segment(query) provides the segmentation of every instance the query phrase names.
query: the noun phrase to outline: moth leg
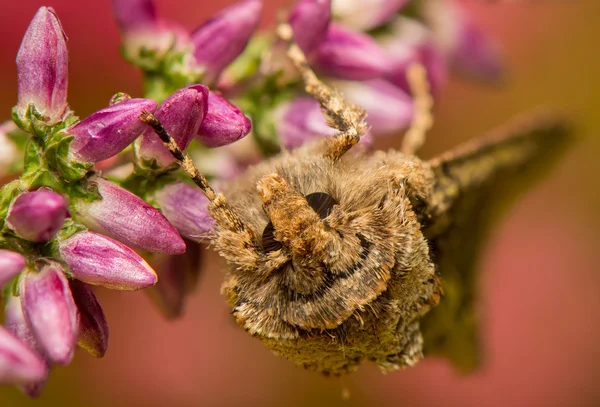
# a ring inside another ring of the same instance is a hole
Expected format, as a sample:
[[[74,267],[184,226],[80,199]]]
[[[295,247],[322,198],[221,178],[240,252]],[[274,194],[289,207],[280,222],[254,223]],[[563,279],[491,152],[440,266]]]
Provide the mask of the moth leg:
[[[306,91],[316,99],[320,104],[329,126],[339,130],[338,134],[328,139],[325,145],[325,156],[335,161],[358,142],[367,129],[366,119],[366,112],[360,107],[348,101],[339,92],[320,81],[310,67],[303,52],[292,39],[293,32],[291,27],[286,23],[281,23],[277,28],[277,35],[288,44],[287,54],[299,72],[305,85]]]
[[[433,99],[430,92],[430,87],[427,78],[427,72],[423,65],[416,63],[412,63],[407,70],[407,78],[413,96],[414,112],[413,118],[410,126],[404,136],[401,150],[406,156],[415,155],[417,151],[423,144],[425,140],[426,132],[433,126],[433,116],[431,112],[433,105]]]
[[[256,234],[251,228],[247,227],[233,210],[223,195],[214,191],[204,176],[200,174],[187,153],[183,152],[158,119],[151,112],[145,111],[140,114],[140,119],[151,127],[160,138],[180,166],[184,171],[204,193],[210,202],[209,209],[211,215],[218,225],[220,235],[226,231],[232,233],[241,239],[240,246],[245,247],[247,252],[251,247],[256,246],[257,238]]]

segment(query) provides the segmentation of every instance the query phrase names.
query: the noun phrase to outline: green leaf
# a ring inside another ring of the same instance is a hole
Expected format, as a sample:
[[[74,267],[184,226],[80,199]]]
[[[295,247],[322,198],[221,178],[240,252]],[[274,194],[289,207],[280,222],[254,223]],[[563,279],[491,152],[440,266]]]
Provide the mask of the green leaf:
[[[22,182],[18,179],[11,182],[3,186],[0,190],[0,218],[1,226],[3,226],[10,205],[13,200],[22,192],[26,191],[26,189]]]

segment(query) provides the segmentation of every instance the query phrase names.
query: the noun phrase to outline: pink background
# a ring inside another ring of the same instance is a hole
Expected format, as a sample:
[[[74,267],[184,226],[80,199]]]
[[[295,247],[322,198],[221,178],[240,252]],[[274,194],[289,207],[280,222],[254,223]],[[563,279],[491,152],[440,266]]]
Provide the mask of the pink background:
[[[187,316],[176,322],[165,322],[143,293],[98,292],[111,326],[110,350],[105,358],[97,361],[79,350],[71,367],[56,368],[40,401],[29,401],[14,388],[0,388],[0,406],[186,406],[191,405],[302,406],[424,405],[499,406],[600,406],[600,77],[600,3],[595,0],[534,0],[491,2],[467,1],[489,33],[502,44],[512,76],[507,86],[494,89],[452,80],[436,109],[436,125],[422,154],[429,156],[478,135],[519,112],[541,105],[560,106],[578,119],[581,140],[549,178],[522,199],[493,235],[482,263],[486,362],[479,372],[466,376],[459,375],[444,360],[430,359],[409,370],[383,376],[369,364],[353,375],[342,379],[327,379],[303,370],[275,356],[235,325],[219,292],[223,261],[207,250],[200,287],[188,306]],[[14,59],[25,29],[39,5],[54,6],[70,39],[70,104],[82,117],[106,105],[111,95],[119,90],[140,96],[140,74],[118,57],[118,35],[111,16],[110,1],[25,0],[0,2],[0,119],[8,119],[16,97],[16,73]],[[192,28],[229,1],[157,0],[161,14]],[[266,1],[265,22],[273,20],[276,1]],[[384,141],[381,146],[399,145],[400,138]],[[347,402],[340,396],[346,387],[351,395]]]

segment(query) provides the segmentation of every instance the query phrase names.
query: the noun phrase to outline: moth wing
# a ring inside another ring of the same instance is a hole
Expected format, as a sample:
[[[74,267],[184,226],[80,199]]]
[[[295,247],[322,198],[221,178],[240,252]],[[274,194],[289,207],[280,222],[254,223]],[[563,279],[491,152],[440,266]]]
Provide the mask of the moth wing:
[[[431,251],[442,281],[444,295],[439,305],[424,316],[421,324],[424,337],[424,351],[429,354],[438,354],[449,358],[460,370],[468,371],[476,367],[480,362],[479,326],[477,309],[478,283],[477,263],[486,238],[496,218],[513,202],[515,197],[542,175],[561,154],[572,140],[569,122],[555,115],[546,113],[521,117],[508,125],[485,136],[467,143],[430,161],[436,176],[434,191],[426,209],[429,217],[424,233],[431,243]]]

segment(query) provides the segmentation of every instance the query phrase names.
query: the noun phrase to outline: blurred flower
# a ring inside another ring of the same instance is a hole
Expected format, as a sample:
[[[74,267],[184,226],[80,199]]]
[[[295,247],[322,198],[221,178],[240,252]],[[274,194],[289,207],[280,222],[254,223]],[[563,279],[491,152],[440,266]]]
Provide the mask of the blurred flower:
[[[42,380],[46,377],[47,371],[46,365],[40,357],[18,339],[0,325],[0,385],[13,384],[23,384]]]
[[[306,55],[311,54],[317,47],[321,43],[325,40],[331,17],[331,4],[330,0],[297,0],[289,16],[289,22],[294,32],[294,39]]]
[[[203,145],[210,147],[217,147],[226,145],[232,143],[249,134],[252,126],[251,122],[238,107],[229,102],[227,99],[217,92],[209,91],[208,98],[208,110],[204,119],[198,131],[197,136]]]
[[[382,77],[392,69],[392,59],[371,37],[365,34],[348,30],[332,22],[329,27],[324,41],[320,44],[313,58],[315,68],[327,75],[342,79],[363,80]]]
[[[21,390],[30,397],[38,397],[43,389],[47,380],[47,376],[52,367],[49,361],[25,317],[22,310],[21,297],[10,295],[5,299],[5,327],[9,331],[41,360],[44,366],[44,370],[45,374],[40,378],[33,379],[21,384]]]
[[[77,280],[70,280],[69,282],[74,301],[79,311],[80,319],[80,327],[78,341],[78,345],[93,356],[99,358],[104,356],[108,348],[109,330],[105,316],[99,303],[91,288],[86,284]]]
[[[430,29],[418,21],[404,17],[398,17],[389,24],[387,32],[378,36],[376,40],[389,54],[393,59],[393,68],[386,74],[386,79],[406,92],[410,94],[410,87],[408,83],[406,69],[413,63],[420,63],[425,67],[432,94],[437,94],[446,81],[447,72],[445,58],[436,42]]]
[[[154,194],[154,198],[160,207],[163,214],[177,229],[182,236],[196,242],[200,241],[207,238],[214,228],[214,222],[207,211],[208,200],[199,188],[180,182],[176,182],[167,185]]]
[[[296,148],[306,142],[316,138],[335,135],[337,131],[327,125],[326,120],[322,113],[319,103],[311,97],[297,97],[291,101],[280,105],[273,115],[273,120],[277,134],[283,147],[290,149]]]
[[[130,192],[103,178],[95,177],[92,181],[97,187],[102,199],[91,201],[81,199],[74,202],[75,213],[82,223],[94,230],[113,236],[126,243],[153,252],[162,252],[172,254],[177,254],[185,252],[185,244],[176,230],[161,213],[143,200]]]
[[[214,83],[224,68],[240,55],[245,48],[252,34],[257,27],[262,7],[262,0],[245,0],[223,9],[191,33],[191,41],[194,46],[194,56],[198,64],[204,68],[203,83]]]
[[[402,90],[389,82],[381,79],[375,79],[366,81],[336,81],[332,84],[338,89],[351,101],[366,109],[368,113],[367,122],[370,127],[372,132],[379,135],[384,134],[392,134],[409,127],[413,116],[413,107],[412,98]]]
[[[26,263],[24,258],[22,254],[15,252],[7,250],[0,249],[0,287],[1,287],[17,275],[24,268]]]
[[[140,28],[144,28],[158,24],[158,17],[155,4],[152,0],[114,0],[112,1],[115,18],[119,27],[122,32],[130,32]]]
[[[17,57],[18,87],[18,102],[16,108],[16,113],[20,120],[25,119],[29,105],[33,105],[38,112],[45,117],[46,123],[51,125],[60,121],[67,110],[68,58],[66,43],[66,38],[59,21],[53,9],[48,7],[41,7],[33,18],[23,39]]]
[[[203,85],[194,85],[175,92],[160,105],[154,114],[160,121],[177,143],[182,150],[185,150],[193,138],[197,133],[206,114],[208,106],[208,88]],[[148,128],[142,136],[139,151],[140,155],[147,159],[155,159],[160,166],[165,167],[173,162],[174,158],[162,142],[156,135],[152,129]]]
[[[37,272],[28,272],[22,277],[21,292],[21,305],[27,322],[44,352],[52,362],[65,365],[71,361],[78,332],[79,315],[70,290],[68,282],[63,273],[62,267],[59,262],[47,260],[40,263]]]
[[[450,68],[462,75],[480,80],[495,82],[504,78],[504,68],[502,58],[497,47],[475,23],[467,11],[454,2],[436,0],[432,0],[424,3],[424,14],[434,33],[436,41],[447,57]]]
[[[64,131],[73,135],[74,139],[70,146],[70,154],[73,159],[84,162],[97,162],[111,157],[119,153],[130,144],[147,129],[147,125],[139,120],[139,114],[145,110],[153,112],[158,104],[151,99],[130,99],[102,109],[92,114],[83,120],[71,126]]]
[[[61,228],[65,220],[69,215],[66,199],[61,195],[47,188],[41,188],[32,192],[26,192],[18,196],[11,204],[6,220],[7,226],[11,229],[19,236],[27,240],[35,242],[41,242],[50,240]]]
[[[123,244],[103,235],[87,231],[83,231],[59,241],[59,255],[69,267],[70,273],[77,279],[91,285],[98,285],[117,290],[136,290],[150,286],[156,283],[157,277],[153,269],[134,251]]]
[[[332,0],[332,12],[335,19],[345,26],[358,30],[365,31],[379,26],[391,19],[409,0]]]
[[[200,263],[201,251],[206,249],[204,246],[189,242],[187,251],[183,254],[174,256],[157,253],[152,254],[149,258],[149,262],[157,271],[159,278],[158,284],[145,291],[161,311],[167,319],[172,319],[177,318],[183,315],[187,295],[194,290],[201,270]]]

